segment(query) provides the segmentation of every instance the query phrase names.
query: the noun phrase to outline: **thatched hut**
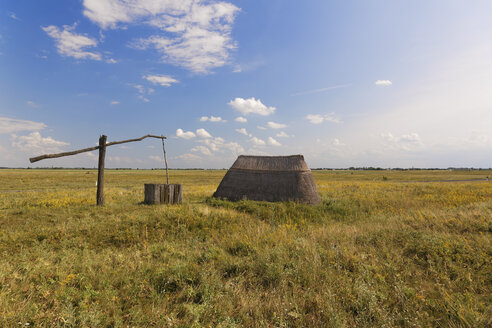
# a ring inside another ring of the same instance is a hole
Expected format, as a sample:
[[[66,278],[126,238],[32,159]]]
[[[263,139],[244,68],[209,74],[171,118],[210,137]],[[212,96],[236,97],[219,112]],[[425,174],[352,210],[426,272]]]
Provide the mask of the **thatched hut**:
[[[320,200],[312,174],[302,155],[280,156],[250,156],[240,155],[232,166],[227,172],[213,196],[217,198],[224,198],[232,201],[236,201],[244,199],[260,201],[268,201],[272,202],[293,200],[292,201],[314,205],[318,204]]]

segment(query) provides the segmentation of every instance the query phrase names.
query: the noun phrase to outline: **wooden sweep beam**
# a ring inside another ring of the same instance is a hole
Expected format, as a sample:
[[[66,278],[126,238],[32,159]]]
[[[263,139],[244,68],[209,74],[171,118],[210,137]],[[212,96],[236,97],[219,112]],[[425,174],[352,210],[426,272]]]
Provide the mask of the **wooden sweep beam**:
[[[104,197],[103,193],[105,160],[106,147],[109,146],[131,142],[140,141],[148,137],[162,139],[163,143],[166,137],[162,136],[157,136],[148,134],[140,138],[112,142],[108,143],[106,142],[107,138],[105,135],[101,135],[99,139],[99,145],[97,146],[73,151],[54,154],[47,154],[31,158],[30,159],[31,163],[50,158],[57,158],[66,156],[75,155],[81,153],[95,150],[99,150],[98,172],[97,193],[97,205],[100,206],[104,205]],[[167,166],[166,171],[167,173]]]
[[[53,154],[47,154],[35,157],[33,157],[29,159],[31,163],[33,163],[44,159],[57,158],[67,156],[75,155],[80,153],[92,151],[97,150],[101,147],[100,146],[96,146],[94,147],[86,148],[78,150]],[[126,143],[131,142],[141,141],[142,140],[149,137],[151,138],[166,139],[166,137],[153,135],[148,134],[140,138],[124,140],[122,141],[117,141],[106,143],[105,147],[109,146]]]

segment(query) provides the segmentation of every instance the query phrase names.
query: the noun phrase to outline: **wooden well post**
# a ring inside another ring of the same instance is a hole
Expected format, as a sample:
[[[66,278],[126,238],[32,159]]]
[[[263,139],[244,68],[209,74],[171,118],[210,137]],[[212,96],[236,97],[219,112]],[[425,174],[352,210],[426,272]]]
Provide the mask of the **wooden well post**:
[[[98,172],[97,195],[97,205],[99,206],[103,206],[104,204],[104,195],[103,191],[104,187],[104,174],[105,162],[106,144],[107,136],[103,135],[99,137],[99,149]]]

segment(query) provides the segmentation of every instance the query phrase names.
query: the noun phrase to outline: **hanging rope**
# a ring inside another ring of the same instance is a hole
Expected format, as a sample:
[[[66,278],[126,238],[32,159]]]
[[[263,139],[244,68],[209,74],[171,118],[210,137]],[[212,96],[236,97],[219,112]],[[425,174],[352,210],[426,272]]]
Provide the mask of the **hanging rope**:
[[[165,164],[166,176],[166,184],[170,184],[169,183],[168,166],[166,154],[164,137],[162,136],[164,138],[160,139],[162,140],[163,152],[164,160]]]

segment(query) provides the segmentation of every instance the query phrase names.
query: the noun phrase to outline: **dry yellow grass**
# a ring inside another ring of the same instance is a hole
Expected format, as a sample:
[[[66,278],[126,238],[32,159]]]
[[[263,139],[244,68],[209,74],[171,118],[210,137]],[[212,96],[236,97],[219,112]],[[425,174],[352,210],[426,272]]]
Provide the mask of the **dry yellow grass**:
[[[312,207],[291,203],[231,202],[209,199],[225,171],[171,171],[172,182],[183,183],[185,203],[177,206],[143,206],[143,183],[163,181],[163,173],[158,171],[106,171],[106,207],[95,207],[95,171],[67,170],[1,170],[0,178],[0,326],[18,326],[23,325],[72,327],[301,327],[375,327],[416,326],[487,327],[492,324],[492,268],[492,182],[431,182],[404,183],[400,182],[492,177],[491,171],[417,171],[399,172],[377,171],[314,171],[322,201],[321,205]]]

